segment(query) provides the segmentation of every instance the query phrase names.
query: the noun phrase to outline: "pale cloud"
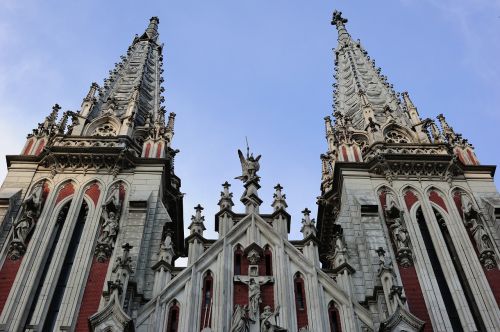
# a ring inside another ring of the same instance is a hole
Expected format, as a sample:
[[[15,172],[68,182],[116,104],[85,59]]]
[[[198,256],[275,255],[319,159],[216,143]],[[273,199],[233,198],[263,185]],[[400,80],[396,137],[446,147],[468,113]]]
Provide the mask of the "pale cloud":
[[[498,37],[498,29],[500,25],[500,0],[424,0],[422,1],[438,10],[444,19],[456,29],[462,39],[465,50],[462,60],[465,66],[473,68],[475,73],[484,80],[496,83],[497,79],[500,75],[500,66],[497,57],[500,50],[500,40]],[[400,0],[407,5],[415,5],[423,0]],[[487,56],[491,56],[490,60],[485,62]]]

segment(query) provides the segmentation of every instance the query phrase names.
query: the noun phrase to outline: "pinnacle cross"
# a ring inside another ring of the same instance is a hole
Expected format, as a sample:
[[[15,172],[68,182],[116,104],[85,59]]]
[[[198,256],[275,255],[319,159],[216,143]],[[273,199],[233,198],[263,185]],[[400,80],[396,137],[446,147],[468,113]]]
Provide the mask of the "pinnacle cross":
[[[271,205],[274,209],[275,211],[280,210],[280,209],[285,210],[288,206],[286,202],[286,195],[282,193],[282,191],[283,187],[279,184],[278,184],[273,188],[275,189],[275,193],[273,195],[274,200],[273,201]]]
[[[338,41],[341,42],[345,42],[349,40],[350,36],[347,31],[344,24],[348,22],[348,20],[342,17],[342,12],[334,10],[333,14],[331,24],[336,26],[338,31]]]
[[[310,215],[311,211],[307,208],[306,208],[301,212],[304,214],[304,218],[302,220],[302,226],[300,231],[304,234],[303,235],[304,239],[312,235],[312,236],[316,236],[317,231],[315,225],[315,220],[310,218]]]

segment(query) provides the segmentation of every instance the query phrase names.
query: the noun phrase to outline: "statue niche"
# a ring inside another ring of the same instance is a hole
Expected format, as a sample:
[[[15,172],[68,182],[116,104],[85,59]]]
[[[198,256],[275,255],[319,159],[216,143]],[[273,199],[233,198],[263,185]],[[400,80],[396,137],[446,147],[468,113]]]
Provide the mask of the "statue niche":
[[[8,255],[11,260],[18,260],[26,251],[28,243],[37,221],[42,211],[46,196],[44,192],[45,182],[40,182],[34,186],[31,192],[23,201],[21,205],[21,210],[22,212],[17,219],[13,220],[13,235],[12,240],[9,246],[9,250]]]
[[[400,207],[396,198],[391,190],[386,190],[381,193],[381,197],[382,199],[385,193],[385,203],[383,207],[387,225],[390,232],[396,255],[396,259],[400,265],[405,268],[413,265],[413,259],[409,234],[402,221],[403,211]]]
[[[111,256],[119,229],[119,222],[121,215],[122,205],[124,193],[124,189],[122,184],[116,183],[111,189],[102,207],[101,224],[101,231],[98,237],[95,254],[98,261],[103,262],[107,260]]]

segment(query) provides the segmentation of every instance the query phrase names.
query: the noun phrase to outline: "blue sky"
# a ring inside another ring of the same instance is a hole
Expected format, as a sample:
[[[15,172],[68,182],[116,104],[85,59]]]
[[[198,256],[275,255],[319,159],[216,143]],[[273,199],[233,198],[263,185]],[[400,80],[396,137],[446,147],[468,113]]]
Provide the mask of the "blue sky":
[[[289,0],[190,1],[82,1],[36,1],[0,0],[0,155],[19,153],[29,132],[45,117],[56,102],[65,110],[78,110],[91,82],[101,83],[113,65],[126,50],[135,34],[144,31],[150,16],[160,16],[160,39],[165,43],[165,93],[167,110],[177,113],[174,146],[182,151],[176,159],[176,171],[183,181],[186,227],[195,204],[200,203],[206,208],[207,236],[213,237],[214,220],[221,184],[227,180],[232,183],[238,212],[244,210],[238,201],[243,189],[241,183],[233,178],[241,173],[236,150],[244,147],[246,135],[255,154],[261,154],[261,197],[264,201],[261,211],[269,213],[274,184],[281,182],[287,195],[293,228],[291,238],[299,238],[300,211],[307,206],[316,214],[316,198],[319,194],[320,172],[319,155],[326,150],[322,117],[331,114],[333,73],[333,49],[336,45],[336,30],[329,24],[333,9],[340,9],[349,20],[347,27],[353,37],[360,40],[398,92],[408,90],[422,117],[433,117],[443,112],[452,126],[473,143],[482,164],[500,164],[499,132],[500,122],[500,0],[307,1]],[[3,160],[0,166],[0,179],[4,178],[6,170]]]

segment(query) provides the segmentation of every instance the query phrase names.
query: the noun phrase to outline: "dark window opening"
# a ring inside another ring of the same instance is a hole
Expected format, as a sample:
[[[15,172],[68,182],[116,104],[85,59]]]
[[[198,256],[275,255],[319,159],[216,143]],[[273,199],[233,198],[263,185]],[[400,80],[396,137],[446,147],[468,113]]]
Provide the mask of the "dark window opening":
[[[45,277],[47,276],[49,267],[50,267],[54,252],[60,237],[61,231],[64,223],[67,217],[71,201],[69,201],[61,208],[58,214],[54,228],[53,233],[55,233],[53,238],[50,242],[51,244],[45,263],[43,263],[43,269],[41,274],[40,279],[36,288],[35,294],[29,310],[25,326],[25,330],[30,325],[33,314],[39,299],[39,297],[45,281]]]
[[[419,207],[416,215],[420,231],[422,235],[424,242],[438,286],[450,320],[454,332],[455,331],[463,331],[458,313],[454,302],[448,285],[434,246],[421,208]]]
[[[177,332],[178,330],[178,326],[179,318],[178,320],[179,313],[179,309],[177,305],[178,304],[173,304],[171,308],[170,307],[170,312],[168,318],[168,325],[167,332]]]
[[[67,284],[79,245],[88,211],[88,207],[85,201],[83,202],[69,244],[57,282],[45,321],[43,331],[48,331],[53,330],[55,325],[57,316],[59,312],[61,304],[66,288]]]
[[[235,263],[234,270],[234,274],[237,275],[241,275],[241,265],[242,257],[241,253],[235,253],[235,260],[234,265]]]
[[[440,227],[441,232],[445,240],[446,246],[450,255],[452,259],[453,264],[458,276],[460,284],[464,292],[465,297],[471,311],[476,327],[481,331],[486,331],[486,328],[483,322],[471,289],[464,271],[459,259],[458,255],[445,221],[442,215],[435,209],[433,209],[435,215],[437,220]]]
[[[268,276],[272,276],[272,256],[270,251],[268,250],[266,250],[265,257],[265,275]]]
[[[299,281],[297,281],[296,284],[296,300],[298,309],[302,310],[305,308],[304,303],[303,290],[302,283]]]
[[[211,280],[206,280],[205,283],[205,287],[204,302],[204,306],[205,308],[209,306],[210,306],[211,302]]]
[[[328,309],[329,314],[330,328],[330,332],[341,332],[340,321],[339,312],[334,303],[332,302],[331,302]]]

